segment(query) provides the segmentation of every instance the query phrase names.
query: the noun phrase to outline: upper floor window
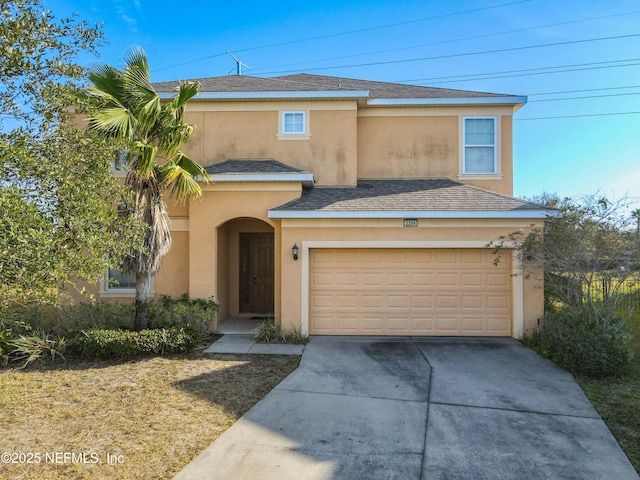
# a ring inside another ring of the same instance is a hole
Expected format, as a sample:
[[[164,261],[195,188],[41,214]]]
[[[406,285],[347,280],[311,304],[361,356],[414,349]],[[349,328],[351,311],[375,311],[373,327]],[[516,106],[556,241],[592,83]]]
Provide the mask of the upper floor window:
[[[496,117],[465,117],[463,123],[463,174],[497,174],[497,150]]]
[[[282,113],[282,133],[287,134],[302,135],[306,134],[306,112],[302,111],[286,111]]]

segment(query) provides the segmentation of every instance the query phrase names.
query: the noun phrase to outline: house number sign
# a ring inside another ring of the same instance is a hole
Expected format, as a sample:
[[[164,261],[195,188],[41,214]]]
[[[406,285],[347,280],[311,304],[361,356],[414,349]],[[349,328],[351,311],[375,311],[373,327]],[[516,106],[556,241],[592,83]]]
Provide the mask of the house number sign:
[[[418,219],[404,219],[403,224],[404,227],[417,227],[418,225]]]

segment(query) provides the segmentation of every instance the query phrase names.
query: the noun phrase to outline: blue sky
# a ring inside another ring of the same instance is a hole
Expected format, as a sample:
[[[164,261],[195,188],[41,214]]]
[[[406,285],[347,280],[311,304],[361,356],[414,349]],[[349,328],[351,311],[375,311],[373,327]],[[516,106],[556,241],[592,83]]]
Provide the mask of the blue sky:
[[[302,72],[529,96],[529,102],[514,115],[514,195],[526,198],[545,192],[569,197],[600,192],[615,200],[625,195],[640,198],[640,0],[495,0],[441,1],[355,0],[228,2],[174,2],[143,0],[44,0],[44,5],[58,17],[76,13],[83,20],[103,24],[108,44],[100,49],[100,60],[120,67],[125,52],[132,43],[142,46],[150,57],[153,81],[219,76],[235,72],[235,62],[224,52],[228,49],[252,69],[244,68],[244,74],[268,76]]]

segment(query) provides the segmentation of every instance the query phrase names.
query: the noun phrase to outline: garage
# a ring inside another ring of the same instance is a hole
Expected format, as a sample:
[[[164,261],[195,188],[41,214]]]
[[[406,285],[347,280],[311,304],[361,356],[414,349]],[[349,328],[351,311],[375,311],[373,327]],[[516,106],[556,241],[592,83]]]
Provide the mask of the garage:
[[[505,255],[496,267],[493,263],[494,257],[489,249],[477,248],[418,248],[414,249],[394,248],[311,248],[309,252],[309,333],[316,335],[505,336],[512,336],[512,273],[510,255]]]

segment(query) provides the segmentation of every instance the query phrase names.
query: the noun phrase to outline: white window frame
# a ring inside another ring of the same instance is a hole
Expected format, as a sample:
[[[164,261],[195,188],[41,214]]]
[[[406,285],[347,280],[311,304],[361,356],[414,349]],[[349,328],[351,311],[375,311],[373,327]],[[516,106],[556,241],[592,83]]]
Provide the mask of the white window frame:
[[[284,110],[280,112],[279,121],[279,133],[278,138],[284,140],[306,140],[310,138],[309,131],[309,112],[305,110]],[[286,131],[285,128],[286,123],[285,119],[287,115],[302,115],[302,131]]]
[[[470,179],[476,178],[481,179],[502,179],[500,166],[499,137],[499,131],[500,127],[498,117],[489,115],[477,115],[475,116],[465,116],[461,117],[461,168],[459,177]],[[493,120],[494,124],[493,153],[493,172],[467,172],[466,151],[468,147],[480,147],[484,148],[490,145],[468,145],[466,142],[466,121],[472,119]]]

